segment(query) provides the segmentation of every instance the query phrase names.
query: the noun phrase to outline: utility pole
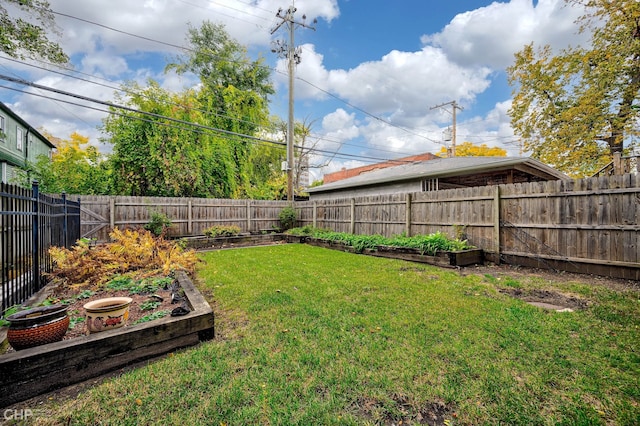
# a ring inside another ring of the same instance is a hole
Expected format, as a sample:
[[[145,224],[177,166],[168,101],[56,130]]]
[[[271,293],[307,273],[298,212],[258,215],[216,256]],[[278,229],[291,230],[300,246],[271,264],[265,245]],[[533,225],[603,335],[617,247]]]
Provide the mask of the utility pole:
[[[432,110],[437,108],[441,108],[448,105],[452,105],[452,139],[451,156],[454,157],[456,156],[456,111],[457,109],[461,110],[465,109],[462,106],[458,105],[455,100],[446,103],[440,104],[430,108]]]
[[[287,159],[286,163],[287,175],[287,199],[291,205],[294,200],[294,190],[293,186],[295,154],[294,153],[294,71],[295,65],[300,63],[301,59],[301,52],[299,48],[295,49],[294,38],[294,34],[296,25],[302,27],[311,29],[315,31],[315,27],[310,26],[305,23],[306,15],[302,15],[302,22],[295,21],[294,14],[297,9],[292,5],[285,12],[281,7],[277,12],[276,17],[282,20],[271,32],[273,35],[282,25],[287,24],[287,28],[289,32],[289,43],[283,42],[279,40],[275,41],[272,52],[276,53],[281,57],[286,57],[288,61],[289,92],[288,107],[287,147]],[[318,21],[314,19],[313,24]]]

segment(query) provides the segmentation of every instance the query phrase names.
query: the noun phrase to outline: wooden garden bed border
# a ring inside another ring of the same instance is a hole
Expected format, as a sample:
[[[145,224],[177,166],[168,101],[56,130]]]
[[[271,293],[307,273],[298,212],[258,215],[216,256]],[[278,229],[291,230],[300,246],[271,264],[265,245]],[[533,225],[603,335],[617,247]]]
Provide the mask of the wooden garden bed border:
[[[201,341],[209,340],[214,337],[214,317],[213,310],[185,273],[179,271],[176,276],[192,309],[189,314],[179,317],[168,317],[146,323],[139,324],[22,350],[0,356],[0,407],[5,407],[47,392],[92,378],[123,367],[130,364],[167,353],[180,348],[196,345]]]
[[[484,260],[483,250],[479,249],[474,249],[446,252],[439,252],[434,256],[420,254],[418,249],[400,247],[384,246],[377,246],[377,249],[366,249],[363,254],[380,257],[404,260],[435,265],[443,267],[459,267],[477,264],[482,264]],[[316,246],[355,253],[355,249],[352,247],[340,242],[336,242],[309,237],[300,237],[300,242]]]

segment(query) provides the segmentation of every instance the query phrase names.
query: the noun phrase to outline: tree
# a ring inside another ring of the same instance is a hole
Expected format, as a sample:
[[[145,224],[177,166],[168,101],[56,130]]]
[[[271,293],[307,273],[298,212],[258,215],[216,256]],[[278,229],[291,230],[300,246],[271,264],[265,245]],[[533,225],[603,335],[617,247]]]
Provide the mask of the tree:
[[[315,120],[310,121],[306,119],[301,122],[294,122],[294,153],[295,159],[294,163],[293,184],[295,194],[299,195],[304,193],[304,188],[308,186],[308,182],[303,182],[303,178],[308,177],[308,170],[314,168],[321,168],[328,164],[316,164],[312,163],[312,156],[321,140],[317,139],[313,140],[311,133],[311,129]],[[287,123],[279,119],[274,119],[272,125],[276,132],[280,135],[283,143],[287,140],[287,132],[288,128]]]
[[[236,191],[235,165],[232,144],[219,134],[201,128],[193,127],[187,123],[193,123],[203,126],[212,126],[211,120],[200,109],[199,93],[192,90],[174,94],[162,89],[157,82],[150,80],[147,87],[142,88],[132,82],[126,91],[130,94],[127,101],[119,101],[134,109],[155,115],[151,116],[135,112],[112,114],[103,121],[103,129],[110,137],[109,142],[114,145],[111,158],[116,193],[141,196],[196,197],[232,197]],[[170,117],[186,124],[168,120],[162,117]]]
[[[247,197],[251,199],[281,200],[286,198],[287,180],[286,175],[281,169],[281,163],[286,157],[286,150],[284,146],[264,143],[257,143],[252,149],[249,158],[251,166],[249,174],[249,185],[245,191]]]
[[[223,24],[214,24],[206,20],[199,29],[190,27],[188,31],[188,53],[177,58],[166,66],[166,70],[174,70],[179,74],[190,72],[199,76],[202,83],[212,90],[233,86],[242,91],[252,91],[259,94],[266,102],[268,95],[275,93],[273,86],[270,81],[270,69],[264,65],[262,58],[252,61],[247,57],[246,48],[230,37]]]
[[[246,58],[246,51],[224,31],[224,27],[205,22],[200,30],[189,29],[190,45],[189,53],[167,66],[167,70],[174,69],[179,73],[191,72],[198,74],[202,83],[196,88],[178,93],[172,93],[162,89],[157,82],[150,80],[145,88],[133,83],[126,86],[127,98],[120,101],[130,107],[154,115],[116,111],[105,120],[103,127],[114,146],[112,161],[118,192],[134,195],[179,196],[234,198],[245,197],[253,191],[252,177],[255,142],[242,136],[252,136],[268,122],[267,95],[274,92],[268,78],[268,68]]]
[[[68,140],[59,139],[56,150],[52,155],[51,161],[47,156],[40,156],[34,164],[29,165],[28,170],[19,177],[20,184],[30,185],[30,181],[34,179],[38,180],[41,191],[45,193],[60,193],[65,192],[71,194],[96,195],[108,194],[110,189],[110,173],[107,161],[102,156],[96,147],[89,144],[89,138],[74,131]],[[55,138],[43,131],[44,135],[51,140]]]
[[[592,174],[610,161],[614,153],[622,153],[626,145],[630,148],[638,134],[637,121],[639,117],[637,102],[640,91],[640,3],[636,0],[564,0],[569,4],[586,7],[585,13],[577,22],[580,32],[592,31],[590,47],[567,48],[555,55],[549,45],[536,50],[532,43],[516,54],[515,62],[507,71],[510,84],[514,87],[514,97],[510,113],[514,130],[523,140],[525,149],[531,152],[532,156],[561,170],[578,177]]]
[[[69,58],[58,44],[47,40],[47,30],[56,32],[54,16],[46,0],[4,0],[0,5],[0,50],[12,57],[20,59],[31,58],[41,58],[57,64],[64,64],[68,62]],[[17,16],[21,14],[31,16],[35,23]]]
[[[464,142],[461,144],[456,145],[456,156],[459,157],[484,156],[491,156],[502,157],[507,156],[507,152],[503,149],[498,147],[488,147],[486,144],[476,145],[470,142]],[[447,147],[442,147],[439,153],[436,154],[437,156],[442,157],[448,157]]]

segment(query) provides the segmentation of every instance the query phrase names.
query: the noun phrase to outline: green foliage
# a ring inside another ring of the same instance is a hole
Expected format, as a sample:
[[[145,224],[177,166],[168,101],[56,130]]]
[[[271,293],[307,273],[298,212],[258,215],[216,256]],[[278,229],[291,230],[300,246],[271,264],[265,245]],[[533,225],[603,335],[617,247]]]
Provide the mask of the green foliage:
[[[269,69],[263,66],[261,60],[252,61],[247,58],[245,49],[228,35],[223,26],[205,22],[200,29],[190,28],[189,33],[190,50],[188,54],[178,58],[166,67],[180,73],[192,72],[199,75],[202,85],[197,88],[175,93],[164,90],[156,81],[150,80],[145,88],[131,82],[126,88],[128,95],[118,102],[136,109],[190,123],[196,126],[169,125],[165,119],[118,111],[103,121],[103,129],[113,144],[112,167],[115,190],[118,194],[177,197],[237,198],[258,192],[254,189],[262,184],[262,178],[254,176],[251,160],[257,158],[253,153],[256,145],[242,138],[228,133],[254,135],[267,121],[268,113],[267,96],[273,92],[269,77]]]
[[[89,298],[95,294],[95,291],[94,291],[86,289],[76,295],[76,299],[78,300],[85,299]]]
[[[157,308],[161,303],[161,302],[154,300],[151,300],[140,303],[139,306],[140,310],[144,311],[149,310],[153,310]]]
[[[515,133],[524,141],[524,147],[534,157],[576,177],[589,176],[611,161],[612,154],[631,147],[633,141],[637,141],[640,111],[636,106],[640,96],[640,73],[638,23],[640,15],[640,2],[633,0],[587,0],[583,2],[564,0],[568,3],[585,4],[584,15],[578,20],[576,30],[591,34],[591,39],[586,48],[570,47],[558,52],[548,45],[536,49],[532,43],[516,54],[515,63],[507,70],[510,84],[513,88],[513,102],[509,112]]]
[[[55,23],[54,15],[50,8],[49,3],[45,0],[5,0],[0,6],[0,50],[10,56],[18,59],[39,58],[58,64],[66,64],[69,59],[60,46],[48,39],[48,32],[58,33]],[[22,19],[18,13],[9,14],[7,8],[19,8],[29,15],[31,19]]]
[[[329,231],[309,226],[291,229],[286,232],[293,235],[308,236],[334,242],[339,242],[354,248],[357,253],[361,253],[368,249],[373,250],[382,245],[390,246],[411,248],[419,250],[421,254],[434,255],[439,251],[458,251],[473,248],[467,241],[456,239],[452,239],[440,232],[432,234],[407,237],[402,235],[389,238],[384,237],[380,235],[359,235]]]
[[[72,329],[77,325],[85,322],[85,317],[79,316],[70,316],[69,329]]]
[[[0,327],[4,327],[10,325],[9,321],[6,320],[6,317],[25,309],[27,308],[22,305],[14,305],[9,307],[4,311],[0,317]]]
[[[120,290],[127,291],[132,294],[147,294],[156,292],[159,288],[167,288],[173,282],[173,278],[169,277],[162,277],[146,278],[135,280],[127,276],[116,276],[105,284],[106,288],[114,290]]]
[[[157,237],[161,236],[165,234],[167,228],[171,226],[172,222],[167,215],[157,211],[151,211],[151,217],[150,222],[144,225],[143,229],[150,231],[153,235]]]
[[[286,156],[285,146],[266,144],[257,144],[252,147],[249,156],[249,161],[251,165],[248,176],[249,180],[249,186],[245,191],[247,198],[253,199],[280,200],[286,198],[287,176],[281,169],[281,162]]]
[[[160,311],[156,311],[150,314],[144,316],[134,322],[134,324],[138,324],[147,322],[155,320],[162,318],[166,316],[171,312],[167,310],[162,310]]]
[[[32,180],[38,180],[41,193],[59,193],[91,195],[102,195],[109,194],[111,190],[111,178],[110,163],[98,150],[95,146],[89,144],[89,139],[75,132],[70,135],[68,140],[60,139],[51,159],[43,155],[39,156],[34,163],[28,164],[26,171],[19,171],[17,179],[19,184],[26,187],[31,185]],[[53,138],[47,132],[43,132],[46,137]]]
[[[167,65],[166,70],[174,70],[179,74],[191,72],[199,76],[202,83],[210,90],[215,91],[230,86],[235,87],[242,91],[254,92],[264,99],[275,92],[271,82],[269,68],[264,65],[264,59],[252,61],[247,57],[246,48],[240,44],[229,35],[224,25],[204,21],[200,28],[190,27],[188,33],[188,53],[182,56],[177,57],[175,61]]]
[[[280,211],[279,216],[281,231],[285,231],[293,228],[296,224],[297,218],[297,214],[295,208],[291,206],[287,206]]]
[[[203,232],[206,236],[214,238],[217,237],[227,237],[234,236],[238,235],[241,231],[240,227],[233,225],[226,226],[222,225],[217,225],[206,229]]]

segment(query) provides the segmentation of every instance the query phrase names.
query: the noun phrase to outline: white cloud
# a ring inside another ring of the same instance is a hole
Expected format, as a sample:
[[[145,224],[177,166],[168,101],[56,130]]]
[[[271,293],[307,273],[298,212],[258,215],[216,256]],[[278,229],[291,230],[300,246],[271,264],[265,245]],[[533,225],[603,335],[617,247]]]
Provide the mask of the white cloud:
[[[566,47],[569,41],[584,42],[586,35],[577,35],[575,21],[582,11],[577,7],[566,7],[565,0],[539,0],[535,7],[530,0],[513,0],[507,3],[495,2],[488,6],[459,14],[439,33],[422,36],[423,44],[441,48],[451,60],[464,66],[474,66],[485,65],[499,70],[513,63],[513,55],[527,44],[534,42],[539,45],[550,44],[555,47]]]
[[[503,78],[502,70],[512,62],[514,53],[527,43],[550,44],[558,48],[584,41],[586,36],[577,36],[574,21],[582,12],[575,7],[563,7],[565,0],[512,0],[508,2],[498,2],[455,16],[441,31],[423,36],[415,51],[390,50],[348,69],[330,68],[325,60],[326,51],[318,52],[313,44],[301,45],[302,61],[296,68],[295,96],[300,109],[313,108],[313,118],[321,119],[322,146],[329,150],[337,147],[364,155],[389,158],[427,151],[440,151],[443,129],[450,124],[451,115],[432,106],[455,100],[465,107],[464,119],[458,121],[459,135],[468,135],[473,143],[501,144],[514,138],[506,112],[511,102],[507,99],[494,99],[495,107],[485,105],[482,112],[469,116],[497,78]],[[112,0],[108,2],[65,0],[50,0],[52,10],[84,20],[57,15],[55,20],[63,31],[61,43],[83,72],[111,79],[114,87],[128,79],[144,84],[147,78],[154,78],[167,90],[178,90],[198,84],[197,77],[162,73],[165,59],[181,52],[177,48],[150,41],[158,40],[179,46],[185,45],[189,24],[197,29],[204,20],[224,23],[229,33],[251,51],[268,51],[271,39],[283,34],[270,35],[279,20],[274,16],[279,7],[289,7],[280,0],[239,1],[235,0],[146,0],[140,1]],[[64,137],[76,130],[97,140],[102,113],[28,96],[21,96],[12,103],[28,121]],[[42,84],[105,100],[114,100],[112,89],[64,77],[41,77],[46,74],[14,64],[10,67],[23,75],[27,73]],[[317,18],[330,22],[341,17],[337,0],[295,0],[299,15],[304,10],[308,23]],[[285,61],[279,60],[273,77],[280,93],[286,94],[287,72]],[[352,166],[358,163],[337,159],[339,165]],[[347,106],[326,92],[346,101]],[[129,34],[141,35],[147,39],[133,37]]]
[[[112,55],[105,52],[97,52],[99,53],[84,57],[81,61],[83,71],[90,74],[103,75],[110,77],[116,77],[128,72],[129,70],[126,60],[122,57],[117,55]]]
[[[348,114],[344,109],[340,108],[335,111],[325,116],[322,121],[322,130],[327,136],[340,141],[352,139],[358,136],[359,134],[358,128],[355,122],[355,113]]]

